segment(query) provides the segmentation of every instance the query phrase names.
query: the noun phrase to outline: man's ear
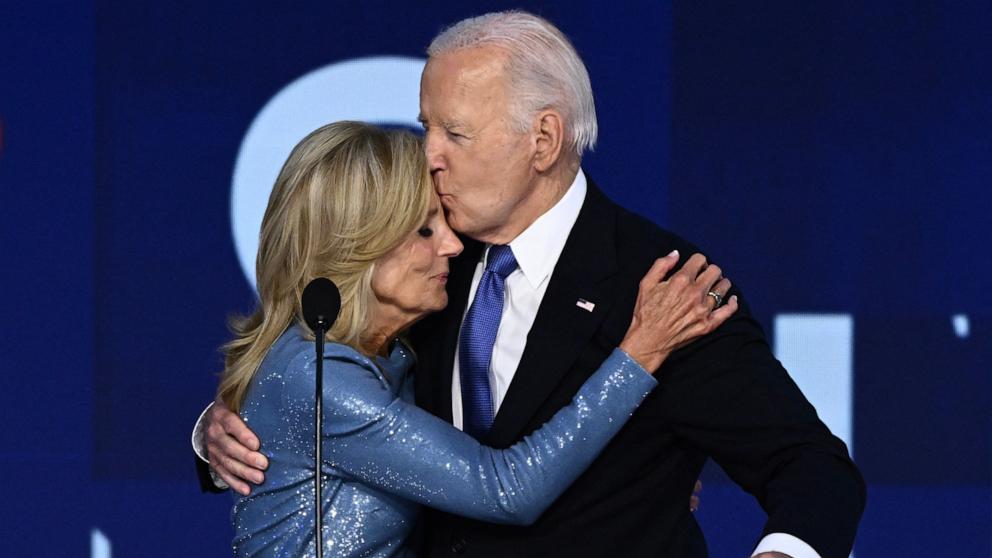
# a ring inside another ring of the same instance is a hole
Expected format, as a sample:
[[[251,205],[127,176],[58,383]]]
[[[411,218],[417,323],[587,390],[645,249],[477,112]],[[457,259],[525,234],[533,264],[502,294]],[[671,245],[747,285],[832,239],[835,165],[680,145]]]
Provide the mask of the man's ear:
[[[535,117],[535,143],[534,166],[538,172],[544,172],[551,168],[559,160],[564,144],[564,123],[560,114],[552,109],[547,109],[538,113]]]

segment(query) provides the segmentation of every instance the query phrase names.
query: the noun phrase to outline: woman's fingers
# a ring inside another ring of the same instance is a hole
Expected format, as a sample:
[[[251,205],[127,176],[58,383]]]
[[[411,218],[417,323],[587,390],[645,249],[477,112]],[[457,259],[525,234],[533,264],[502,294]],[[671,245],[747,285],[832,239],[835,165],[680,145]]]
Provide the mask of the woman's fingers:
[[[663,258],[657,259],[642,280],[630,326],[620,347],[650,371],[656,370],[669,353],[714,330],[736,311],[738,302],[724,300],[731,288],[731,282],[722,276],[722,271],[718,266],[710,265],[702,254],[694,254],[685,261],[681,268],[668,276],[678,261],[678,252],[674,251]]]
[[[701,289],[712,290],[713,286],[722,278],[722,271],[720,267],[716,265],[708,265],[696,278],[696,283]]]
[[[662,281],[665,277],[677,263],[679,258],[679,253],[676,249],[665,256],[657,259],[641,281],[641,285],[642,289],[646,288],[650,289]]]
[[[669,285],[674,289],[680,289],[679,296],[685,303],[678,312],[682,315],[681,325],[678,329],[676,348],[680,348],[699,337],[712,332],[736,312],[738,306],[736,296],[730,300],[726,298],[732,287],[731,281],[724,277],[717,266],[711,265],[701,273],[697,282],[691,285],[681,284]]]
[[[726,298],[731,288],[731,282],[725,278],[721,278],[703,294],[705,303],[706,302],[710,309],[714,310],[726,302]]]
[[[711,312],[708,317],[707,330],[713,331],[733,315],[738,310],[738,300],[736,295],[730,297],[730,299],[723,305]]]
[[[694,282],[703,270],[707,268],[707,260],[705,256],[700,253],[695,253],[684,263],[679,273],[684,273],[689,280],[690,283]]]
[[[666,281],[658,282],[659,277],[664,277],[677,262],[677,252],[674,251],[667,256],[656,261],[642,281],[639,305],[646,316],[652,316],[656,319],[667,319],[674,316],[682,318],[682,329],[694,323],[701,322],[716,305],[716,298],[707,294],[711,290],[717,294],[722,301],[723,296],[729,291],[730,283],[722,277],[722,271],[718,266],[708,265],[705,256],[698,253],[694,254]]]

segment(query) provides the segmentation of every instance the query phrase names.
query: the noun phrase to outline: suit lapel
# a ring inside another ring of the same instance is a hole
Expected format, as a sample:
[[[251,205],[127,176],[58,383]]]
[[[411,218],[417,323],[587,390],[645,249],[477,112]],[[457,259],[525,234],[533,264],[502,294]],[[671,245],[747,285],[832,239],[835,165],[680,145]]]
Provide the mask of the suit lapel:
[[[508,446],[516,440],[573,364],[584,346],[591,338],[612,304],[613,297],[612,278],[617,268],[615,257],[615,213],[606,197],[589,181],[586,198],[556,266],[532,327],[521,360],[494,422],[488,441],[496,447]],[[592,311],[578,305],[580,299],[594,303]]]

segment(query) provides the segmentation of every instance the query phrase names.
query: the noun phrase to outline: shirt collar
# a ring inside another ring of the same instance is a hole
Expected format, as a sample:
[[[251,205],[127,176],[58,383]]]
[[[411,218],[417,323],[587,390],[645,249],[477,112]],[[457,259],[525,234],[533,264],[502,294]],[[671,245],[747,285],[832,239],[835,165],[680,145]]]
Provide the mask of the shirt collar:
[[[513,240],[509,243],[520,270],[533,288],[537,289],[551,274],[564,247],[571,230],[577,219],[587,191],[587,181],[581,167],[565,194],[555,205],[542,215]]]

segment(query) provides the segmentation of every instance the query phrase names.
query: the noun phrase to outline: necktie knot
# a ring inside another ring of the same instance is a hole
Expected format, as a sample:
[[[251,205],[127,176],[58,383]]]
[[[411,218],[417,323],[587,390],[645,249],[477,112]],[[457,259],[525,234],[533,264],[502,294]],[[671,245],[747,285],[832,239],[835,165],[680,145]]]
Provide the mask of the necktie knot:
[[[486,270],[495,273],[504,279],[514,271],[517,267],[517,262],[509,245],[492,245],[489,249],[487,259]]]

